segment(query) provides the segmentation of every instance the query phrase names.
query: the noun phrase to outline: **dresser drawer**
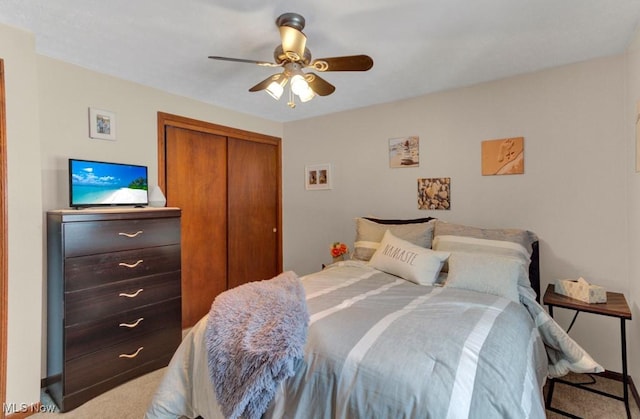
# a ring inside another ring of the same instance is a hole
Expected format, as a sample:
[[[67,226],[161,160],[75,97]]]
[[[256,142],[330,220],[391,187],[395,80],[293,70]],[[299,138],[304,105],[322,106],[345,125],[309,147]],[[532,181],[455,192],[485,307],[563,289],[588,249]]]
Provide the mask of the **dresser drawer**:
[[[116,251],[142,248],[146,247],[180,243],[180,220],[176,218],[161,218],[157,219],[123,220],[81,222],[64,224],[64,257],[69,257]]]
[[[129,311],[92,322],[73,326],[65,328],[65,360],[70,360],[128,340],[138,338],[145,334],[164,328],[181,329],[181,301],[179,297],[175,299],[144,307],[140,309]]]
[[[128,279],[156,274],[156,273],[178,271],[181,267],[181,250],[179,244],[155,247],[69,258],[65,259],[64,264],[65,291],[70,292]]]
[[[96,384],[157,359],[165,356],[174,352],[180,343],[181,339],[181,332],[179,327],[174,329],[164,329],[144,335],[138,338],[114,345],[94,353],[65,362],[64,385],[64,390],[67,395]]]
[[[107,285],[86,289],[79,291],[65,293],[65,328],[79,323],[90,322],[122,312],[131,310],[181,296],[180,271],[166,273],[112,283]]]

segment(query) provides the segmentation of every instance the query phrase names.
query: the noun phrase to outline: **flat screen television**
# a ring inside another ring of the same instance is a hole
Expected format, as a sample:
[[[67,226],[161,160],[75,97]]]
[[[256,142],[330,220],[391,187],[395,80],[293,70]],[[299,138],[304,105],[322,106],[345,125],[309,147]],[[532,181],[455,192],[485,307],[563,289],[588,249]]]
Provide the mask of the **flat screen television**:
[[[69,159],[69,188],[70,206],[74,208],[108,206],[148,206],[148,171],[146,166],[98,161],[74,159]]]

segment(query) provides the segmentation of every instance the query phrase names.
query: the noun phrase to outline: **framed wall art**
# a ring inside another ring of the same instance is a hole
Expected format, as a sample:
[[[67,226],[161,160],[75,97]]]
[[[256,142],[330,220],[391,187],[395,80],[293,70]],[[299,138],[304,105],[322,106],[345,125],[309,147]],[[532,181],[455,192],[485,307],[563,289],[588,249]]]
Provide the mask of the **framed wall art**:
[[[451,178],[445,177],[447,178],[418,178],[418,209],[425,210],[450,210],[451,206],[451,197],[450,192]]]
[[[115,113],[94,108],[89,108],[89,138],[116,141],[116,117]]]
[[[419,167],[419,136],[408,136],[410,137],[393,138],[389,140],[389,164],[390,168],[400,168]]]
[[[482,175],[497,175],[520,174],[524,174],[524,137],[516,137],[510,138],[482,141]]]
[[[332,185],[331,164],[317,164],[315,165],[309,165],[305,166],[305,188],[308,190],[322,190],[331,189]]]

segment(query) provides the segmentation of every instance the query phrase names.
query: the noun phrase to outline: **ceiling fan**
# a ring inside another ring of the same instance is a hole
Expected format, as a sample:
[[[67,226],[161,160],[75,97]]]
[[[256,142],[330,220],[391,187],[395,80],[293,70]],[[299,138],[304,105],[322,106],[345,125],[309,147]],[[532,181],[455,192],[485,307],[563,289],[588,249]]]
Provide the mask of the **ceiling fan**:
[[[303,102],[307,102],[317,95],[324,96],[332,94],[335,90],[334,86],[313,72],[302,70],[311,69],[319,72],[338,71],[366,71],[373,67],[373,59],[366,55],[358,55],[313,59],[310,52],[306,45],[307,38],[302,31],[306,25],[304,17],[296,13],[284,13],[275,20],[279,29],[282,43],[276,47],[274,53],[275,62],[271,62],[216,56],[208,56],[211,59],[247,63],[268,67],[282,67],[284,71],[270,76],[249,89],[250,93],[265,90],[278,101],[282,95],[285,87],[289,83],[289,98],[288,105],[292,108],[296,107],[294,94]]]

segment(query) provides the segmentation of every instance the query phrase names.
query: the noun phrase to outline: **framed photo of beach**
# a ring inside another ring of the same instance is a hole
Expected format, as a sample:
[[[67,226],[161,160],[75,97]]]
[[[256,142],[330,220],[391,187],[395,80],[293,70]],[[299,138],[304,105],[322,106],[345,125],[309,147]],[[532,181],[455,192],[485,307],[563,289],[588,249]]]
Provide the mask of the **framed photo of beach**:
[[[419,167],[419,136],[409,136],[407,137],[393,138],[389,139],[389,168],[402,168]]]
[[[331,183],[332,179],[331,170],[331,164],[317,164],[315,165],[309,165],[305,166],[305,188],[308,190],[324,190],[331,189]]]
[[[89,107],[89,138],[116,141],[116,115],[112,112]]]

